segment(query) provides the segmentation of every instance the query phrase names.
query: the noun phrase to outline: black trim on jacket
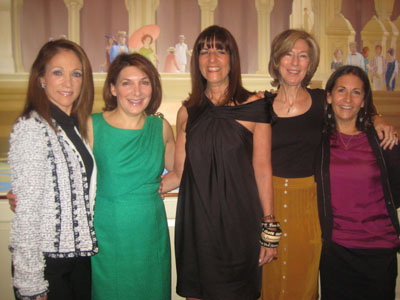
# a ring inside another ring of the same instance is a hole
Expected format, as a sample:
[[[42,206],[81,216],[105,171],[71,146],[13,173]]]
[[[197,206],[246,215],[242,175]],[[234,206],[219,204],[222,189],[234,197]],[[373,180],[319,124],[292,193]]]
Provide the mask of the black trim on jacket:
[[[381,179],[386,207],[390,218],[398,236],[400,235],[400,228],[397,213],[397,209],[400,205],[400,147],[396,145],[392,150],[388,149],[384,150],[380,146],[380,142],[374,129],[370,128],[366,132],[368,140],[378,164],[381,174]],[[324,132],[322,140],[322,145],[317,153],[316,162],[315,179],[317,183],[319,216],[322,234],[322,238],[324,242],[331,241],[333,226],[333,217],[331,199],[330,172],[330,137]]]

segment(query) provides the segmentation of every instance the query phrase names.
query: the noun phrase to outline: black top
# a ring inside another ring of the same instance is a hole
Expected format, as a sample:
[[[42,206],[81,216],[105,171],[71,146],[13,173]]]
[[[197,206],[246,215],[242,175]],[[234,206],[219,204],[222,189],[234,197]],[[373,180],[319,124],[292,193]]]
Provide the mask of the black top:
[[[93,159],[77,131],[79,127],[77,119],[73,116],[69,116],[55,105],[51,103],[50,108],[51,116],[63,130],[71,141],[80,155],[84,163],[84,167],[85,167],[88,185],[90,188],[90,182],[94,164]]]
[[[314,173],[314,159],[316,151],[321,141],[322,128],[323,124],[324,104],[325,95],[323,90],[319,89],[306,89],[312,98],[312,103],[310,109],[301,115],[286,118],[278,116],[272,111],[274,121],[272,125],[272,150],[271,154],[273,173],[274,176],[286,178],[298,178],[312,176]],[[266,93],[267,98],[273,103],[276,94]]]
[[[253,151],[253,134],[236,120],[270,123],[270,106],[266,99],[262,99],[242,105],[216,107],[209,99],[205,99],[197,108],[188,108],[188,119],[186,129],[186,156],[178,200],[176,222],[175,241],[177,273],[177,291],[180,296],[214,300],[252,300],[260,297],[261,268],[258,267],[260,230],[260,220],[263,212],[261,206],[252,163]]]

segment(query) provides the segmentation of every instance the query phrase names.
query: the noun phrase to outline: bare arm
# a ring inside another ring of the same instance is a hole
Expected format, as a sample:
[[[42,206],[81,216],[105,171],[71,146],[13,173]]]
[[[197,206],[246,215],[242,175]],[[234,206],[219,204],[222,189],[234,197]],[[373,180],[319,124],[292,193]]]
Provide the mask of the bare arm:
[[[172,127],[166,119],[163,119],[163,136],[165,148],[165,156],[164,154],[165,162],[165,168],[169,171],[173,170],[174,163],[175,147],[175,139],[173,133]]]
[[[256,123],[253,135],[253,167],[257,186],[264,215],[265,216],[274,214],[273,192],[272,185],[271,147],[271,128],[270,124]],[[277,248],[268,248],[261,246],[259,262],[260,265],[271,262],[277,254]]]
[[[186,107],[182,106],[179,110],[177,116],[176,128],[177,136],[175,147],[175,154],[173,162],[173,169],[165,175],[162,181],[162,193],[165,193],[179,186],[184,166],[184,162],[186,157],[185,147],[186,139],[186,124],[188,116]]]
[[[92,150],[93,150],[94,137],[93,126],[93,121],[91,116],[89,116],[87,122],[87,128],[88,142]]]

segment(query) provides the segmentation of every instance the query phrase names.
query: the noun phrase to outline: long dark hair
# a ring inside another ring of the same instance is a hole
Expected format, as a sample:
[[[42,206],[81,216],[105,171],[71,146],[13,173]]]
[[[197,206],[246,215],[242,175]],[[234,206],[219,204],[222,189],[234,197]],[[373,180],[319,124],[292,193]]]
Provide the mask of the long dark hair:
[[[72,105],[71,116],[75,116],[78,122],[80,134],[86,139],[87,137],[87,120],[92,111],[94,96],[94,89],[92,71],[88,57],[82,48],[74,42],[64,39],[58,39],[47,42],[40,50],[31,68],[28,85],[27,95],[24,108],[21,116],[25,117],[29,117],[31,111],[35,110],[42,118],[46,120],[53,129],[55,128],[51,120],[50,109],[50,101],[40,83],[40,78],[44,76],[46,71],[46,66],[53,57],[62,51],[71,51],[75,53],[82,65],[83,70],[82,84],[80,94]]]
[[[191,60],[191,74],[192,90],[188,100],[184,102],[187,107],[193,107],[201,104],[203,94],[207,86],[207,80],[201,75],[199,64],[199,55],[201,50],[206,46],[211,49],[214,45],[218,49],[226,50],[230,56],[230,60],[229,85],[226,92],[224,103],[232,101],[236,104],[241,103],[247,100],[249,96],[253,94],[244,88],[242,84],[239,52],[237,44],[231,33],[226,29],[217,25],[213,25],[202,31],[196,40],[193,48],[193,52]]]
[[[357,116],[356,123],[356,128],[361,131],[365,132],[372,124],[372,116],[376,115],[376,111],[373,104],[372,93],[370,84],[369,79],[365,71],[360,68],[356,66],[346,65],[341,67],[333,73],[327,81],[325,90],[326,96],[331,95],[336,83],[339,78],[345,75],[353,75],[357,77],[361,80],[363,84],[364,98],[364,106],[360,108]],[[337,129],[335,116],[332,107],[332,105],[325,102],[324,127],[325,132],[329,135],[331,135],[335,133]]]

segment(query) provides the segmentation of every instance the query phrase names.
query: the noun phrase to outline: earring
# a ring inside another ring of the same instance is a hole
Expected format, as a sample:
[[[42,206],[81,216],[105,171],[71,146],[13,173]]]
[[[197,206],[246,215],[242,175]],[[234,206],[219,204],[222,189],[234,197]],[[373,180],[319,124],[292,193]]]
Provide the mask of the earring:
[[[42,88],[46,88],[46,86],[47,86],[45,82],[41,82],[41,86]]]
[[[327,117],[330,121],[332,118],[332,113],[331,115],[332,108],[330,103],[329,103],[326,108],[327,113]]]
[[[363,108],[365,107],[361,107],[359,115],[359,122],[361,123],[366,115],[367,113],[365,109]]]

